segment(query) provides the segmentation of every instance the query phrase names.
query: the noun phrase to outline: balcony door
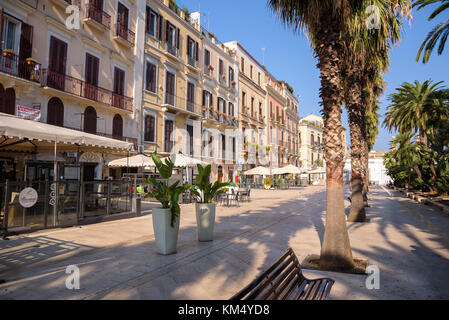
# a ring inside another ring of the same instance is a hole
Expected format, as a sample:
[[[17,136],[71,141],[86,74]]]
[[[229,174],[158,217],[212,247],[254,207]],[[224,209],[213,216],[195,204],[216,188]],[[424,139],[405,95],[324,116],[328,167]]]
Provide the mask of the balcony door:
[[[113,101],[113,105],[118,108],[124,109],[125,108],[124,104],[125,88],[125,71],[122,70],[116,67],[114,69],[114,86]]]
[[[94,134],[97,132],[97,114],[94,108],[90,106],[89,106],[85,109],[84,116],[84,132],[86,132]]]
[[[165,120],[165,124],[164,141],[164,151],[168,153],[171,153],[173,150],[174,142],[172,138],[173,133],[174,129],[174,121],[172,120]]]
[[[64,91],[65,87],[65,78],[67,55],[67,43],[52,36],[51,35],[50,41],[49,64],[48,66],[49,70],[47,77],[47,85],[58,90]]]
[[[91,100],[98,101],[98,93],[99,71],[99,59],[96,57],[86,52],[85,73],[85,82],[86,80],[85,89],[85,93],[84,97]]]
[[[171,105],[175,106],[175,75],[167,71],[166,74],[166,84],[165,82],[166,88],[165,87],[166,94],[165,99],[165,103]]]
[[[123,135],[123,118],[118,114],[116,114],[113,119],[113,137],[116,139],[122,139]]]
[[[90,17],[98,22],[102,23],[103,21],[102,17],[103,11],[103,0],[90,0],[89,3],[90,11],[89,9]]]
[[[117,20],[117,35],[124,39],[128,39],[128,25],[129,13],[129,9],[124,6],[123,4],[119,2],[118,4],[117,15],[118,15]]]

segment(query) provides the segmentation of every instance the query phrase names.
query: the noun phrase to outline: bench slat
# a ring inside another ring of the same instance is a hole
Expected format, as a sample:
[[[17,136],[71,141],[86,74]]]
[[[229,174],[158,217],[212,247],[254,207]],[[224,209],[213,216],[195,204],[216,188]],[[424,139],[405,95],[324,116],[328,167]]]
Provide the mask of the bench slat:
[[[333,279],[325,278],[310,280],[304,277],[298,259],[293,251],[290,247],[279,259],[264,272],[239,292],[232,297],[231,300],[282,300],[286,299],[291,300],[322,300],[327,298],[334,283]]]

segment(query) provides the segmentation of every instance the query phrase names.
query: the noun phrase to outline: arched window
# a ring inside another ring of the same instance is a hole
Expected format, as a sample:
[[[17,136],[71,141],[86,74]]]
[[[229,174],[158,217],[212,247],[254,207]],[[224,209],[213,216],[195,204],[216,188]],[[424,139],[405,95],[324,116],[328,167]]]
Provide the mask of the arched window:
[[[311,145],[314,145],[315,140],[314,142],[314,136],[315,135],[311,134]]]
[[[123,121],[122,117],[118,114],[116,114],[113,119],[113,125],[112,129],[113,137],[116,138],[122,138],[123,136]]]
[[[97,131],[97,114],[94,108],[90,106],[89,106],[85,109],[84,116],[84,131],[90,133],[94,133],[94,135]]]
[[[63,103],[59,98],[55,97],[54,97],[49,100],[48,104],[47,113],[47,123],[50,124],[63,127],[64,122],[64,107]]]
[[[155,120],[154,116],[150,115],[146,115],[148,116],[145,116],[144,137],[144,141],[151,142],[155,142]]]
[[[3,101],[3,110],[2,112],[13,115],[15,115],[15,103],[16,97],[15,92],[13,88],[9,88],[5,90]]]

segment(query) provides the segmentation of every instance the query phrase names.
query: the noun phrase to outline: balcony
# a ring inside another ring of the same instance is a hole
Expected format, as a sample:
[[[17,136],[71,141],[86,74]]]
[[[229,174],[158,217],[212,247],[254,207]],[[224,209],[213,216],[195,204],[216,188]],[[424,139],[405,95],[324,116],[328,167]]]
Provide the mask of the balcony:
[[[213,70],[214,70],[212,66],[210,65],[204,65],[204,74],[211,78],[213,77]]]
[[[192,57],[188,56],[187,58],[187,62],[189,66],[196,68],[197,66],[197,62],[194,57]]]
[[[178,48],[174,45],[168,42],[166,42],[166,52],[176,57],[178,56]]]
[[[127,111],[133,111],[133,99],[113,92],[94,85],[89,84],[82,80],[66,75],[55,72],[45,68],[42,72],[41,86],[55,89],[61,91],[83,98]]]
[[[116,24],[116,30],[114,38],[116,40],[123,45],[129,47],[133,47],[135,42],[135,33],[130,30],[125,26],[121,24]]]
[[[219,75],[219,83],[224,86],[226,86],[226,73],[223,73]]]
[[[193,102],[183,98],[177,96],[167,92],[165,92],[164,97],[164,106],[177,112],[179,111],[190,114],[192,113],[199,114],[200,109],[198,105]]]
[[[106,13],[102,10],[94,6],[93,2],[91,0],[90,2],[86,8],[86,16],[85,21],[101,31],[105,31],[110,29],[111,23],[111,16]]]
[[[18,55],[8,54],[3,53],[0,57],[0,72],[4,73],[27,80],[39,83],[41,79],[41,64],[31,61],[21,60]]]

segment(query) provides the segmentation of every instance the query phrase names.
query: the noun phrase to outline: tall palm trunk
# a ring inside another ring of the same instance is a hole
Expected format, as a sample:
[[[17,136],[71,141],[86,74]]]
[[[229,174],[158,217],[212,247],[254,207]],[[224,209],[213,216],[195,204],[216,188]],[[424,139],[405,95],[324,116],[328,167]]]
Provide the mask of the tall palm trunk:
[[[320,70],[320,77],[321,81],[320,96],[322,100],[322,111],[324,123],[324,130],[326,170],[326,220],[324,237],[321,249],[320,266],[327,269],[338,269],[351,268],[354,264],[347,230],[344,203],[343,180],[344,156],[344,148],[342,136],[343,127],[341,121],[341,106],[343,102],[343,91],[341,83],[341,63],[338,27],[332,18],[332,14],[330,11],[327,15],[323,15],[322,27],[316,37],[316,50],[319,62],[317,66]]]
[[[355,222],[366,222],[366,216],[364,206],[363,191],[364,177],[365,177],[363,157],[365,150],[366,131],[365,116],[365,109],[362,103],[362,98],[361,77],[360,73],[356,68],[348,67],[347,87],[345,91],[345,98],[346,106],[348,111],[351,143],[351,188],[352,190],[350,211],[348,221]]]
[[[363,197],[363,201],[364,207],[368,207],[368,202],[369,182],[369,151],[367,140],[364,140],[364,150],[362,154],[362,163],[364,168],[363,173],[364,171],[363,183],[363,187],[362,191]]]

